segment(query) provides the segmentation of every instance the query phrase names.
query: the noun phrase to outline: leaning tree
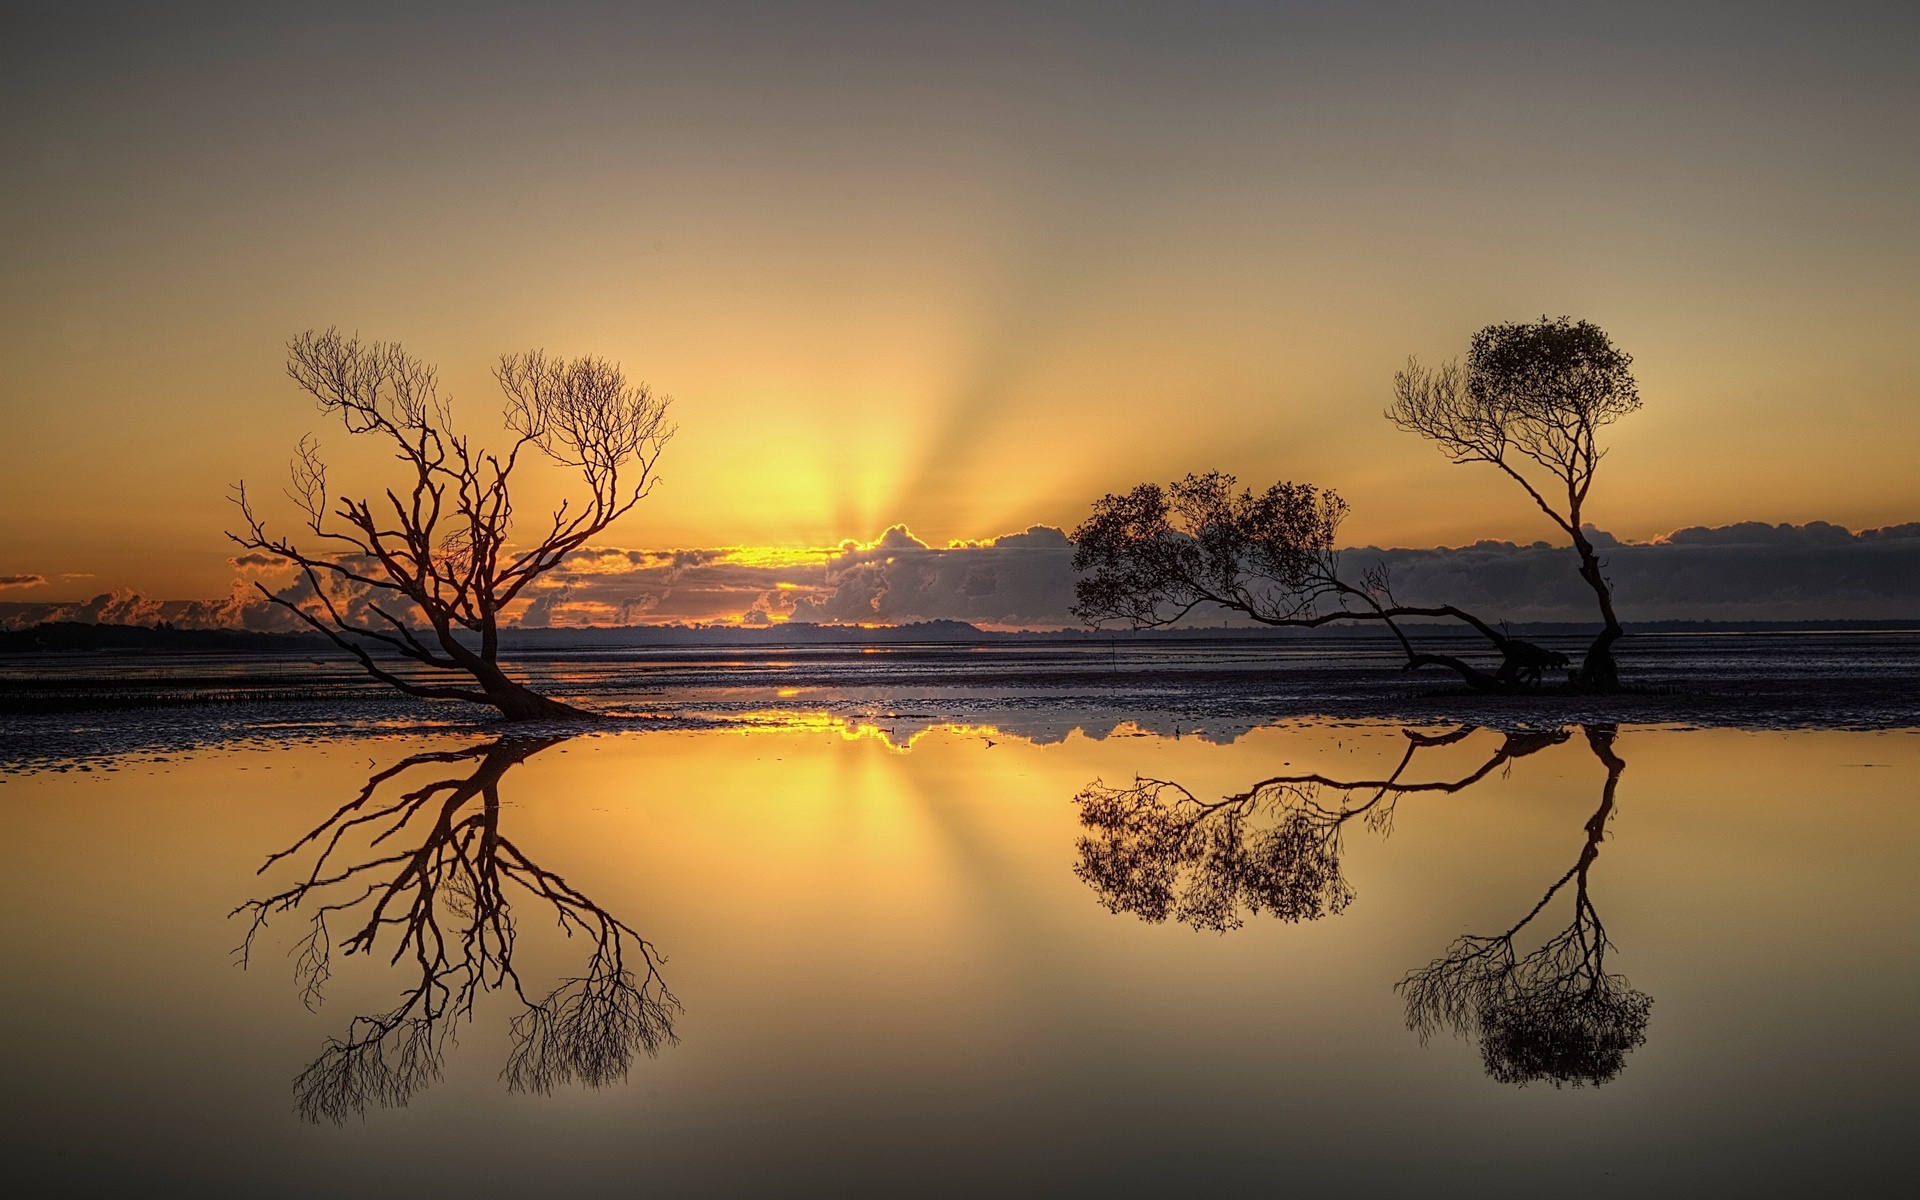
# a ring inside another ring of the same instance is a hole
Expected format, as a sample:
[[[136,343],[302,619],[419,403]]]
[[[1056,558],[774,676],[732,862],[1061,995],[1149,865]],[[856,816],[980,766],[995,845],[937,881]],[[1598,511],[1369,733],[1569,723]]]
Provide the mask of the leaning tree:
[[[1580,558],[1579,574],[1596,594],[1604,628],[1588,649],[1576,680],[1592,690],[1616,690],[1619,680],[1611,646],[1623,635],[1600,559],[1583,526],[1583,511],[1603,450],[1599,444],[1600,429],[1641,407],[1628,354],[1615,347],[1603,330],[1589,322],[1542,318],[1538,322],[1488,325],[1473,336],[1464,370],[1456,361],[1428,370],[1412,358],[1394,380],[1395,398],[1386,415],[1396,426],[1435,441],[1456,463],[1487,462],[1511,477],[1570,539]]]
[[[1402,647],[1407,670],[1433,666],[1451,670],[1476,690],[1506,691],[1539,686],[1542,667],[1566,664],[1561,655],[1509,636],[1478,617],[1453,605],[1411,606],[1396,603],[1383,568],[1353,578],[1343,574],[1336,538],[1349,506],[1334,490],[1281,481],[1256,495],[1222,472],[1188,476],[1166,488],[1150,483],[1098,500],[1091,516],[1075,530],[1076,616],[1091,624],[1120,621],[1137,630],[1170,626],[1205,605],[1225,609],[1272,627],[1313,628],[1336,622],[1377,622],[1384,625]],[[1403,618],[1457,620],[1481,634],[1502,657],[1501,667],[1490,673],[1457,656],[1418,648],[1401,622]]]
[[[262,594],[354,656],[371,676],[417,698],[471,701],[495,706],[508,720],[575,718],[588,714],[533,691],[507,674],[498,663],[500,618],[530,586],[640,501],[651,489],[657,457],[673,432],[665,418],[671,399],[627,380],[618,364],[590,356],[563,362],[540,351],[502,356],[493,372],[505,396],[505,423],[515,439],[503,453],[486,452],[452,429],[452,400],[439,392],[436,370],[393,343],[365,343],[331,329],[306,333],[289,343],[288,375],[351,433],[383,441],[402,464],[401,480],[375,500],[329,497],[327,470],[310,435],[298,446],[290,492],[317,544],[304,547],[269,531],[251,504],[243,481],[234,491],[246,531],[228,535],[242,547],[295,565],[304,586],[287,595],[256,584]],[[512,475],[529,447],[580,474],[588,496],[560,503],[533,540],[515,541]],[[465,679],[460,685],[424,682],[398,674],[396,658]]]

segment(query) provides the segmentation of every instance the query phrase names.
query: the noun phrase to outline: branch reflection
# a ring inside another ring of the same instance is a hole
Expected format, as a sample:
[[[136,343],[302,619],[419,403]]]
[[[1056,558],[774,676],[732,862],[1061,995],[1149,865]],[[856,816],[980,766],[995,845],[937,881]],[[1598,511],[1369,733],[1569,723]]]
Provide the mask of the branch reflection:
[[[1620,1074],[1627,1052],[1643,1044],[1653,999],[1604,969],[1610,943],[1589,894],[1589,876],[1613,811],[1618,780],[1626,764],[1613,752],[1614,727],[1589,725],[1585,731],[1591,749],[1608,770],[1599,807],[1585,825],[1586,839],[1575,863],[1519,922],[1497,936],[1464,935],[1428,966],[1409,974],[1396,988],[1405,998],[1408,1024],[1424,1041],[1441,1029],[1478,1040],[1487,1074],[1501,1082],[1600,1085]],[[1525,955],[1517,954],[1515,940],[1571,881],[1574,886],[1571,924]]]
[[[1407,744],[1395,771],[1383,779],[1337,779],[1315,773],[1273,776],[1216,802],[1204,802],[1173,781],[1138,777],[1130,788],[1109,788],[1095,781],[1075,797],[1082,824],[1094,833],[1079,840],[1076,875],[1089,884],[1111,912],[1130,912],[1155,923],[1171,917],[1199,929],[1237,929],[1246,917],[1270,914],[1287,921],[1315,920],[1345,910],[1354,893],[1339,871],[1340,838],[1345,824],[1358,817],[1372,832],[1389,833],[1397,801],[1410,793],[1457,793],[1518,758],[1569,739],[1566,730],[1512,732],[1480,767],[1456,780],[1410,783],[1404,778],[1421,750],[1460,742],[1476,730],[1464,727],[1438,736],[1403,729]]]
[[[391,964],[407,963],[409,981],[397,1005],[383,1013],[356,1017],[295,1080],[296,1107],[304,1119],[340,1123],[374,1105],[398,1107],[439,1077],[446,1048],[483,993],[508,991],[521,1006],[510,1025],[511,1050],[503,1074],[510,1090],[543,1093],[570,1081],[596,1088],[625,1080],[636,1052],[652,1055],[675,1038],[673,1022],[681,1007],[660,978],[658,953],[643,937],[554,872],[539,865],[501,831],[500,781],[511,768],[566,738],[511,738],[457,750],[416,754],[372,775],[359,793],[292,846],[267,858],[261,874],[284,862],[302,862],[296,882],[275,894],[247,901],[233,911],[251,920],[238,954],[244,966],[271,917],[301,912],[308,924],[293,953],[302,1000],[315,1010],[330,976],[337,923],[349,929],[337,946],[345,955],[386,953]],[[591,945],[583,970],[536,998],[528,994],[512,964],[517,932],[509,901],[516,890],[541,902],[566,936],[583,935]],[[439,778],[394,795],[385,786],[406,772],[440,766]]]
[[[1076,871],[1109,910],[1156,922],[1174,919],[1200,930],[1228,931],[1261,914],[1296,923],[1342,913],[1356,896],[1341,870],[1341,839],[1349,821],[1384,836],[1390,833],[1397,803],[1409,794],[1462,792],[1523,757],[1571,740],[1572,729],[1513,731],[1469,773],[1434,781],[1408,778],[1421,751],[1461,742],[1477,730],[1466,726],[1441,735],[1403,729],[1406,745],[1396,767],[1383,778],[1337,778],[1314,772],[1270,777],[1217,801],[1204,801],[1174,781],[1140,777],[1128,788],[1092,783],[1075,797],[1087,835],[1079,839]],[[1601,847],[1625,763],[1615,754],[1613,726],[1584,727],[1587,745],[1607,770],[1599,808],[1585,825],[1585,841],[1576,862],[1519,922],[1499,935],[1465,935],[1436,960],[1396,985],[1406,1002],[1408,1026],[1426,1040],[1443,1029],[1478,1041],[1489,1076],[1507,1083],[1600,1084],[1618,1075],[1627,1052],[1643,1043],[1652,999],[1604,969],[1609,942],[1590,897],[1588,875]],[[1573,915],[1569,927],[1522,953],[1517,939],[1572,883]]]

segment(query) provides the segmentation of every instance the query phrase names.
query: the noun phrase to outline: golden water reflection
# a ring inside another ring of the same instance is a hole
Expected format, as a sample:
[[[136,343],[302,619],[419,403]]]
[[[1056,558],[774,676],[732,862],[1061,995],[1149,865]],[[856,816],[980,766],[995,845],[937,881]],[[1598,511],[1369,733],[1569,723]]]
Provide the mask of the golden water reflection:
[[[447,732],[121,759],[117,771],[12,777],[0,784],[10,835],[0,841],[0,1046],[11,1082],[6,1143],[47,1195],[155,1179],[222,1195],[448,1191],[621,1194],[640,1179],[664,1194],[986,1194],[1253,1190],[1281,1177],[1320,1186],[1470,1184],[1489,1160],[1639,1188],[1678,1168],[1749,1190],[1879,1181],[1911,1127],[1912,1007],[1920,998],[1920,736],[1913,732],[1413,728],[1377,722],[1275,724],[1221,743],[1124,727],[1039,743],[995,723],[949,727],[900,710],[844,719],[795,710],[724,728],[588,734],[534,745]],[[361,901],[331,923],[324,1007],[309,1014],[300,999],[300,948],[317,910]],[[1169,815],[1216,806],[1184,842],[1120,799],[1156,779]],[[381,1024],[432,1018],[432,1074],[418,1076]],[[284,896],[302,903],[270,916],[243,974],[228,956],[252,919],[235,906]],[[588,989],[651,998],[652,1015],[586,999]],[[1082,822],[1099,795],[1116,806],[1107,826]]]
[[[661,978],[656,950],[640,934],[553,871],[537,864],[502,825],[501,781],[512,768],[567,738],[506,738],[461,749],[415,753],[372,775],[358,794],[289,847],[268,856],[261,873],[292,868],[284,889],[243,903],[231,914],[248,922],[238,954],[244,967],[274,919],[287,915],[305,922],[292,954],[302,1000],[311,1011],[320,1008],[335,954],[384,956],[403,973],[398,1004],[386,1011],[354,1017],[295,1081],[296,1108],[305,1119],[340,1123],[371,1105],[405,1106],[417,1090],[439,1080],[447,1048],[484,993],[508,992],[520,1003],[509,1024],[511,1048],[503,1074],[509,1090],[550,1093],[557,1084],[576,1081],[594,1088],[625,1080],[636,1052],[652,1055],[675,1038],[673,1023],[680,1006]],[[584,966],[536,998],[528,994],[513,961],[519,929],[511,908],[516,893],[540,907],[561,934],[589,942]]]

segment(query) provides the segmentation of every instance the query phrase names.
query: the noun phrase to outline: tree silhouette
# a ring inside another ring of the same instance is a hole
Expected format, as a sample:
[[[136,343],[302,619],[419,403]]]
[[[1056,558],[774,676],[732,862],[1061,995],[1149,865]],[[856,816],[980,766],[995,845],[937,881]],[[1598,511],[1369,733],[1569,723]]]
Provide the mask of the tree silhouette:
[[[295,600],[256,584],[261,593],[354,656],[369,674],[413,697],[488,703],[512,720],[571,718],[587,714],[534,692],[505,674],[498,662],[500,616],[533,582],[638,503],[650,491],[656,459],[673,432],[664,419],[670,400],[626,379],[618,365],[591,356],[563,362],[539,352],[503,355],[494,372],[506,398],[505,419],[516,440],[502,456],[487,452],[452,431],[451,401],[440,394],[435,370],[393,343],[365,343],[332,330],[305,333],[289,343],[288,375],[352,433],[387,441],[404,466],[405,482],[384,492],[384,502],[341,498],[330,507],[326,467],[311,436],[301,441],[292,469],[292,497],[327,553],[311,553],[266,530],[241,482],[234,492],[246,531],[227,535],[239,545],[297,565],[308,594]],[[584,503],[562,502],[534,543],[513,543],[512,474],[528,447],[579,473],[590,494]],[[424,684],[403,678],[374,658],[376,652],[470,678],[475,687]]]
[[[1420,750],[1455,743],[1475,732],[1471,726],[1436,736],[1405,729],[1406,748],[1394,772],[1381,779],[1339,779],[1316,773],[1273,776],[1218,801],[1204,802],[1176,782],[1138,777],[1130,787],[1110,788],[1095,781],[1076,796],[1081,822],[1093,835],[1080,838],[1075,872],[1113,913],[1129,912],[1154,923],[1173,918],[1198,929],[1227,930],[1239,927],[1246,917],[1269,914],[1287,921],[1309,921],[1343,912],[1355,894],[1340,871],[1341,832],[1349,821],[1360,817],[1372,831],[1389,832],[1396,802],[1409,793],[1458,793],[1515,760],[1569,739],[1565,730],[1511,732],[1478,769],[1452,780],[1408,782],[1404,777]]]
[[[1332,489],[1279,481],[1257,496],[1249,488],[1235,492],[1235,477],[1216,472],[1188,476],[1164,489],[1152,483],[1096,501],[1092,515],[1075,530],[1076,615],[1092,625],[1115,619],[1136,630],[1169,626],[1203,605],[1216,605],[1268,626],[1310,628],[1343,621],[1380,622],[1394,635],[1406,657],[1406,670],[1434,666],[1451,670],[1474,689],[1499,692],[1539,686],[1542,667],[1566,663],[1563,657],[1504,633],[1455,605],[1416,607],[1396,604],[1383,568],[1352,582],[1342,576],[1335,538],[1349,507]],[[1464,623],[1486,638],[1503,659],[1492,674],[1458,657],[1417,649],[1399,620],[1409,617],[1446,618]]]
[[[1395,399],[1386,414],[1398,427],[1437,442],[1457,463],[1482,462],[1495,466],[1512,478],[1571,540],[1580,558],[1579,573],[1597,597],[1604,628],[1588,649],[1577,682],[1592,690],[1617,690],[1618,674],[1611,647],[1623,634],[1601,562],[1583,524],[1583,511],[1603,450],[1598,443],[1600,429],[1641,407],[1628,354],[1614,347],[1604,331],[1589,322],[1542,318],[1539,322],[1489,325],[1474,335],[1464,371],[1455,361],[1429,371],[1413,359],[1394,378]],[[1528,462],[1551,480],[1537,485],[1527,474]]]
[[[339,1123],[374,1106],[405,1106],[418,1090],[439,1078],[446,1046],[483,994],[505,990],[522,1005],[510,1026],[512,1048],[503,1074],[510,1090],[544,1093],[571,1080],[596,1088],[626,1079],[635,1051],[652,1055],[675,1038],[673,1022],[681,1007],[659,976],[659,956],[650,943],[562,878],[531,860],[500,828],[500,780],[509,769],[564,738],[503,740],[451,751],[415,754],[372,776],[358,794],[297,842],[265,860],[261,873],[286,859],[311,856],[292,885],[272,895],[243,903],[232,914],[251,921],[238,953],[243,967],[271,917],[304,913],[308,927],[294,948],[296,978],[308,1008],[320,1006],[336,943],[329,922],[350,919],[353,930],[337,944],[345,954],[376,954],[391,934],[390,964],[407,961],[411,977],[397,1005],[384,1013],[356,1017],[295,1080],[296,1108],[305,1119]],[[538,998],[528,995],[513,965],[516,936],[509,895],[516,889],[544,903],[565,935],[582,934],[591,944],[585,968]],[[419,766],[472,767],[389,797],[382,786]]]
[[[1627,1053],[1643,1043],[1653,1000],[1604,967],[1610,943],[1589,895],[1589,872],[1601,848],[1624,763],[1613,750],[1614,727],[1588,726],[1588,743],[1607,770],[1600,807],[1585,824],[1586,840],[1574,865],[1517,924],[1497,936],[1463,936],[1429,966],[1409,974],[1397,987],[1406,1000],[1407,1024],[1424,1042],[1442,1028],[1478,1040],[1487,1073],[1498,1081],[1520,1085],[1544,1080],[1556,1087],[1603,1084],[1620,1074]],[[1514,940],[1570,882],[1574,888],[1571,923],[1531,952],[1519,954]]]

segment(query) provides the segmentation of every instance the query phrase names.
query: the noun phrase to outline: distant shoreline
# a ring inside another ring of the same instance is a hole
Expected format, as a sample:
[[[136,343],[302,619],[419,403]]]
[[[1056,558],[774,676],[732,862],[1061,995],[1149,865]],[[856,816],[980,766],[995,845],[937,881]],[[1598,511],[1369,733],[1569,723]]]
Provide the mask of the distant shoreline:
[[[820,645],[1068,643],[1101,642],[1239,643],[1274,640],[1377,640],[1390,636],[1380,628],[1355,625],[1307,630],[1258,627],[1193,627],[1137,631],[1109,629],[993,630],[955,621],[935,621],[893,626],[860,626],[787,623],[768,627],[648,625],[616,627],[513,628],[502,631],[502,648],[510,653],[710,646],[765,647]],[[146,653],[219,653],[332,657],[339,652],[320,634],[55,622],[14,630],[0,630],[0,656],[116,651]],[[1920,617],[1909,619],[1805,621],[1673,621],[1625,622],[1629,636],[1741,634],[1768,635],[1920,632]],[[1590,637],[1598,631],[1597,623],[1523,622],[1504,627],[1515,636],[1543,638]],[[1428,636],[1455,636],[1455,626],[1437,623],[1407,623],[1407,627]]]

